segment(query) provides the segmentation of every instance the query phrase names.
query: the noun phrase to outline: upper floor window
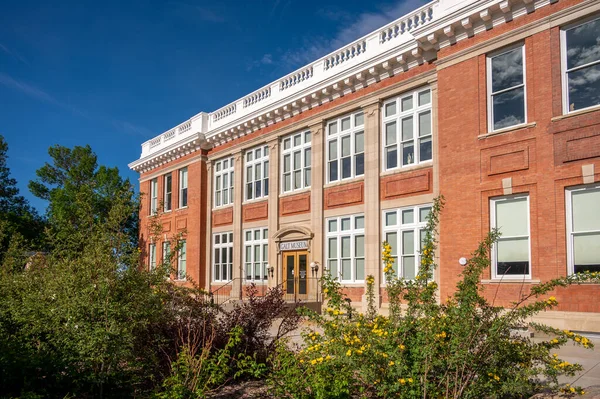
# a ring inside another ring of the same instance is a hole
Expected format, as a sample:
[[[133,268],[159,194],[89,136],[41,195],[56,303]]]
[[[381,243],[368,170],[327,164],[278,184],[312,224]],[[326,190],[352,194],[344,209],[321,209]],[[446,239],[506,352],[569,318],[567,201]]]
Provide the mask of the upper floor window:
[[[419,274],[420,254],[422,247],[422,243],[425,237],[425,229],[427,222],[427,218],[431,210],[431,205],[422,205],[384,211],[382,224],[385,240],[391,247],[391,255],[393,259],[393,267],[395,274],[399,277],[411,280]]]
[[[525,123],[526,119],[525,86],[525,60],[524,45],[519,46],[487,56],[488,114],[489,132]]]
[[[157,262],[156,255],[156,244],[152,243],[153,244],[149,244],[149,270],[151,271],[155,270]]]
[[[311,131],[293,134],[282,139],[282,192],[290,192],[310,187],[311,183]]]
[[[384,146],[383,167],[387,170],[408,166],[432,160],[432,128],[431,105],[431,90],[427,88],[414,91],[385,102],[383,106],[383,139]]]
[[[365,271],[365,254],[364,215],[353,215],[327,219],[326,224],[327,231],[326,238],[327,268],[332,277],[337,278],[340,282],[352,283],[364,281]]]
[[[154,216],[157,212],[158,206],[158,180],[159,179],[155,178],[150,181],[150,214]]]
[[[600,184],[596,184],[570,189],[566,191],[567,225],[567,234],[568,264],[569,274],[588,271],[593,272],[600,272]]]
[[[245,177],[246,185],[246,200],[249,200],[261,198],[268,196],[269,186],[269,149],[268,145],[248,150],[245,155],[246,167],[246,173]]]
[[[184,280],[186,277],[186,261],[187,255],[186,240],[180,240],[179,243],[178,261],[177,274],[177,279],[180,280]]]
[[[164,175],[164,199],[163,197],[164,205],[164,211],[166,212],[171,211],[172,207],[172,175],[171,173]]]
[[[563,102],[564,114],[595,106],[600,105],[600,18],[596,17],[595,19],[566,28],[561,31],[562,62],[563,80]]]
[[[327,126],[327,181],[331,182],[363,175],[364,173],[364,116],[363,112],[359,112],[345,116],[329,122]]]
[[[188,167],[179,170],[179,208],[187,207],[188,203]]]
[[[213,248],[214,252],[213,261],[213,281],[218,282],[226,282],[231,280],[233,267],[232,265],[233,259],[233,235],[232,231],[227,233],[216,233],[213,237]]]
[[[530,261],[529,205],[529,195],[517,195],[491,199],[490,215],[491,221],[491,228],[497,228],[501,234],[492,251],[492,279],[531,278]]]
[[[214,172],[215,190],[214,192],[215,196],[215,207],[227,205],[233,203],[234,163],[234,158],[227,158],[215,162],[215,174]]]
[[[268,229],[264,228],[245,230],[245,240],[244,244],[245,250],[245,274],[246,280],[254,282],[263,282],[267,280],[268,250]]]

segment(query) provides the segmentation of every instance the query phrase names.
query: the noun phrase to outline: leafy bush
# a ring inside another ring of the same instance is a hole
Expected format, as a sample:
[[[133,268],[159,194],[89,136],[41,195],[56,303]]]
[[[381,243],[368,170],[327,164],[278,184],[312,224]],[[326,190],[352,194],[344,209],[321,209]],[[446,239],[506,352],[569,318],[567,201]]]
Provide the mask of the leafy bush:
[[[492,244],[498,239],[498,231],[491,232],[472,255],[466,266],[456,292],[442,304],[436,300],[437,284],[433,280],[436,227],[444,199],[436,199],[430,216],[422,251],[419,273],[413,281],[394,277],[389,244],[383,243],[383,262],[390,307],[390,317],[375,315],[373,301],[373,276],[367,276],[367,296],[370,300],[367,314],[348,318],[351,308],[345,300],[339,283],[329,277],[323,278],[323,292],[327,294],[328,304],[324,315],[308,312],[309,317],[317,326],[315,331],[304,333],[302,346],[298,352],[291,351],[286,345],[279,345],[270,384],[278,397],[303,398],[395,397],[403,398],[446,397],[460,398],[503,397],[524,397],[542,389],[553,391],[581,392],[580,388],[558,384],[558,375],[574,375],[582,366],[566,362],[553,353],[555,349],[568,342],[588,348],[593,346],[586,338],[576,334],[528,322],[530,317],[541,311],[554,308],[558,303],[553,296],[546,297],[555,287],[600,280],[600,274],[594,273],[564,277],[538,285],[507,309],[494,306],[483,297],[479,283],[483,272],[490,266],[489,255]],[[547,341],[535,342],[517,333],[520,327],[528,326],[552,335]]]

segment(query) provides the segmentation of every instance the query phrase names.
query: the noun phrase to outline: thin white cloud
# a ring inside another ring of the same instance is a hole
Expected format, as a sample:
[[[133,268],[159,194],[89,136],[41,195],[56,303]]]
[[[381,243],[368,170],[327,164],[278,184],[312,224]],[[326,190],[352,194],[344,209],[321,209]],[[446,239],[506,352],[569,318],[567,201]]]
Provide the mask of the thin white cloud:
[[[269,65],[273,64],[273,58],[272,54],[268,53],[264,54],[261,58],[257,60],[253,60],[247,63],[246,68],[247,71],[251,71],[251,70],[259,67],[265,65]]]
[[[10,56],[23,63],[29,66],[29,62],[22,56],[18,53],[14,51],[12,51],[7,47],[1,43],[0,44],[0,50]]]
[[[4,73],[0,72],[0,85],[19,91],[28,96],[41,101],[58,106],[62,107],[66,107],[66,104],[62,103],[52,96],[46,92],[36,87],[23,82],[19,81]]]
[[[301,49],[297,49],[285,52],[281,57],[281,62],[286,69],[296,68],[313,61],[377,29],[419,7],[426,3],[422,0],[401,0],[390,6],[383,6],[379,12],[367,12],[357,15],[349,24],[347,16],[340,16],[340,20],[344,20],[343,24],[332,37],[313,36],[304,38],[305,47]],[[336,16],[330,12],[323,16],[333,21]]]

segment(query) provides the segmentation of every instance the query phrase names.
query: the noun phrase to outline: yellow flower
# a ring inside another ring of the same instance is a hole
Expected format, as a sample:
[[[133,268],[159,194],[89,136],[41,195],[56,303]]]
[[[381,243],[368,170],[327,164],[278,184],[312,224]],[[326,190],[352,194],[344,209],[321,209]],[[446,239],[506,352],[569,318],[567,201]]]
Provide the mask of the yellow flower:
[[[407,380],[409,383],[413,383],[413,379],[412,378],[408,378]]]
[[[406,348],[405,345],[401,344],[397,347],[401,350],[404,350]]]
[[[349,349],[346,353],[346,356],[350,357],[352,353],[353,352]]]
[[[388,365],[391,366],[392,366],[396,363],[394,361],[390,361]]]
[[[406,382],[407,381],[403,378],[400,378],[402,379],[399,379],[399,381],[403,386]]]
[[[311,361],[311,365],[315,365],[316,364],[316,360],[314,359],[312,360]]]

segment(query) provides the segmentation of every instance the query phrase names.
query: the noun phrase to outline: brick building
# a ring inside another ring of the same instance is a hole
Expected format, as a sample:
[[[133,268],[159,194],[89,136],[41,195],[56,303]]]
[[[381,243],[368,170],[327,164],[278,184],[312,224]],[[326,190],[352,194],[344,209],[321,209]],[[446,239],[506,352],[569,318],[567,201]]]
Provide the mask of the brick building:
[[[398,275],[411,279],[418,272],[420,233],[434,197],[442,193],[447,199],[440,226],[437,278],[442,299],[451,293],[461,271],[460,258],[467,257],[492,226],[504,233],[492,252],[492,265],[481,283],[496,304],[507,305],[530,285],[583,270],[600,271],[600,2],[593,0],[435,0],[366,36],[214,112],[199,114],[142,145],[142,155],[129,166],[140,173],[140,191],[145,193],[140,218],[146,265],[152,268],[169,249],[176,234],[182,233],[172,278],[184,282],[186,276],[218,294],[239,298],[250,281],[264,287],[282,284],[288,297],[318,302],[317,278],[327,271],[340,278],[355,306],[363,306],[366,275],[374,275],[377,287],[384,287],[380,254],[383,239],[392,244]],[[589,284],[556,291],[559,309],[539,316],[554,326],[600,332],[600,286]],[[148,224],[157,219],[163,232],[153,237]],[[385,311],[385,297],[379,296],[380,307]]]

